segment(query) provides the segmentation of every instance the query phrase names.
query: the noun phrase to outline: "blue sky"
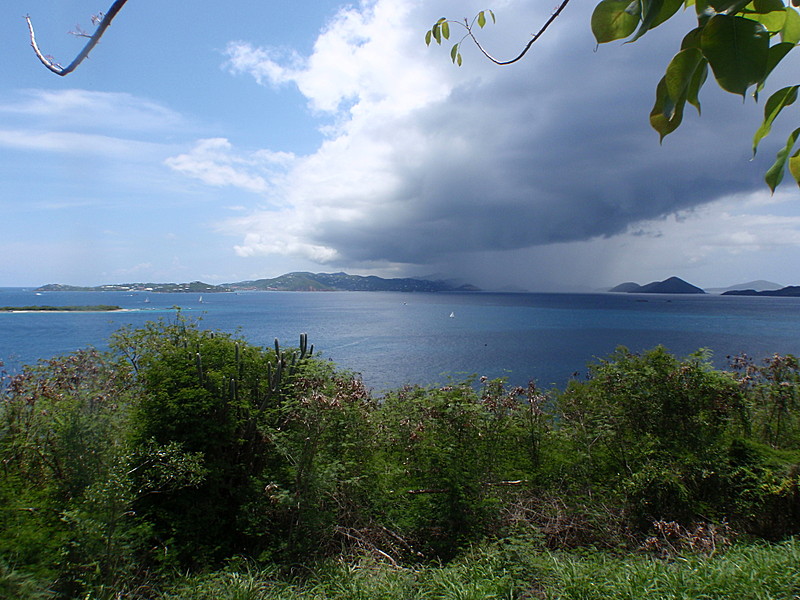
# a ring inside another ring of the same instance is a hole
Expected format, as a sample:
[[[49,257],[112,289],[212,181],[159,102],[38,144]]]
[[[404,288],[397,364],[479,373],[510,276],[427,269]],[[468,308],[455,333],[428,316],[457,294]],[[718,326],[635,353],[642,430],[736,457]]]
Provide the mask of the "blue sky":
[[[692,18],[689,14],[629,45],[613,44],[596,49],[588,26],[592,3],[571,5],[525,60],[512,67],[495,68],[466,47],[461,69],[450,64],[448,49],[424,47],[423,33],[438,16],[464,17],[492,7],[499,20],[484,33],[487,46],[503,57],[512,55],[555,7],[551,1],[501,0],[493,5],[461,0],[286,3],[246,0],[230,4],[197,0],[188,14],[178,3],[130,0],[91,56],[75,73],[61,79],[39,65],[28,43],[24,14],[32,16],[41,49],[66,65],[83,43],[67,33],[78,24],[89,30],[91,15],[108,8],[109,0],[66,0],[56,3],[28,0],[0,7],[4,64],[0,87],[0,209],[2,216],[0,286],[201,280],[216,283],[275,276],[291,270],[334,271],[391,276],[439,274],[464,279],[489,289],[513,284],[533,290],[593,288],[631,280],[643,283],[676,275],[707,288],[757,279],[800,285],[798,188],[789,182],[772,197],[762,182],[763,172],[794,122],[785,114],[752,162],[749,144],[762,107],[707,86],[702,95],[704,117],[687,112],[684,126],[660,144],[647,122],[656,84]],[[798,78],[795,64],[775,74],[774,88]]]

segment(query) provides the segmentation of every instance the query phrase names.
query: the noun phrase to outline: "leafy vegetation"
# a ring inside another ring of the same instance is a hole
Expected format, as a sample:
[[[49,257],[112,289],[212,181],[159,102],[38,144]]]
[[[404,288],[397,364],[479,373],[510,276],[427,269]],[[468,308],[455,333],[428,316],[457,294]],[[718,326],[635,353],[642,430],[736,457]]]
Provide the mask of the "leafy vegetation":
[[[790,538],[800,530],[800,366],[794,357],[775,356],[760,364],[739,356],[726,372],[711,368],[706,352],[680,359],[660,347],[639,355],[620,349],[562,391],[507,387],[502,380],[473,379],[435,388],[408,386],[374,399],[356,377],[317,357],[303,335],[297,349],[256,347],[233,335],[205,330],[179,317],[117,332],[107,355],[87,350],[33,365],[2,379],[0,413],[0,596],[20,598],[257,598],[278,597],[489,598],[698,597],[711,588],[733,596],[789,597],[796,592],[798,547]],[[772,547],[753,543],[787,541]]]
[[[707,79],[709,67],[718,85],[726,91],[744,96],[752,88],[756,100],[765,87],[768,77],[800,41],[800,16],[795,3],[781,0],[677,0],[644,0],[631,3],[618,0],[602,0],[593,13],[592,29],[599,44],[633,36],[631,42],[669,19],[683,6],[687,8],[694,6],[697,16],[697,26],[686,34],[681,43],[679,52],[673,57],[656,89],[656,101],[650,115],[650,123],[662,138],[678,128],[687,102],[700,111],[699,92]],[[794,103],[797,97],[798,84],[779,89],[770,95],[764,106],[764,120],[753,137],[753,154],[755,154],[762,139],[768,135],[776,118],[784,108]],[[787,166],[794,179],[800,184],[800,150],[795,151],[794,146],[800,129],[789,134],[789,139],[766,174],[765,181],[773,191],[781,181]]]

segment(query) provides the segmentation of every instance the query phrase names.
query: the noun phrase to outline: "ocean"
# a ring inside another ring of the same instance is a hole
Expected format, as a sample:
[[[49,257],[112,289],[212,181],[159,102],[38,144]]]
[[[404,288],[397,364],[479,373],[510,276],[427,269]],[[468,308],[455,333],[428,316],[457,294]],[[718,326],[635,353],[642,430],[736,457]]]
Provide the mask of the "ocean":
[[[774,353],[800,354],[800,298],[780,298],[702,295],[457,293],[327,292],[259,292],[203,294],[127,292],[35,292],[29,289],[0,288],[0,306],[116,304],[130,311],[110,313],[0,313],[0,358],[8,372],[18,371],[22,365],[90,346],[105,350],[109,336],[122,325],[138,326],[150,320],[173,319],[178,306],[184,316],[199,319],[202,327],[237,333],[255,345],[271,346],[276,337],[283,346],[297,345],[300,333],[306,332],[317,353],[341,367],[360,373],[367,386],[377,392],[407,384],[440,385],[472,375],[507,378],[512,385],[526,385],[530,379],[545,389],[555,386],[562,388],[571,377],[585,377],[588,363],[607,356],[621,345],[638,352],[660,344],[681,357],[704,347],[712,350],[716,366],[725,367],[728,356],[745,353],[758,360]]]

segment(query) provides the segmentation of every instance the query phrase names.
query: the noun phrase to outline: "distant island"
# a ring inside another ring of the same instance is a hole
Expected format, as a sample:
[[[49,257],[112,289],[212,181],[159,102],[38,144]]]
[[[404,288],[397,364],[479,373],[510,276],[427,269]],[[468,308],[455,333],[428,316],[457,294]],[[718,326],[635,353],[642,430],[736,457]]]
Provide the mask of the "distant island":
[[[380,277],[352,275],[343,272],[329,273],[291,272],[275,278],[269,278],[216,285],[195,281],[188,283],[143,283],[109,284],[91,287],[56,284],[48,284],[37,288],[35,292],[72,291],[128,291],[162,293],[215,293],[245,291],[382,291],[407,292],[480,291],[478,287],[468,284],[455,284],[441,280],[432,281],[423,279],[405,278],[384,279]]]
[[[746,291],[753,290],[758,291],[777,290],[786,286],[771,281],[763,280],[755,280],[720,288],[705,288],[706,292],[714,294],[722,294],[729,291]]]
[[[724,292],[722,295],[751,296],[791,297],[800,297],[800,286],[789,286],[774,290],[768,290],[756,291],[755,289],[737,290],[732,290]]]
[[[632,282],[621,283],[608,291],[616,293],[649,293],[672,294],[706,294],[706,291],[677,277],[671,277],[665,280],[642,285]],[[726,288],[715,288],[715,291],[721,291],[721,295],[738,296],[800,297],[800,286],[789,286],[783,287],[768,281],[759,280],[750,282],[749,287],[745,288],[748,284],[740,284]]]
[[[663,281],[652,282],[643,286],[633,282],[627,282],[616,286],[608,291],[618,293],[643,293],[666,294],[706,294],[704,290],[685,281],[677,277],[671,277]]]
[[[6,306],[0,307],[0,312],[109,312],[122,310],[121,306],[111,305],[84,305],[62,306],[37,305],[33,306]]]

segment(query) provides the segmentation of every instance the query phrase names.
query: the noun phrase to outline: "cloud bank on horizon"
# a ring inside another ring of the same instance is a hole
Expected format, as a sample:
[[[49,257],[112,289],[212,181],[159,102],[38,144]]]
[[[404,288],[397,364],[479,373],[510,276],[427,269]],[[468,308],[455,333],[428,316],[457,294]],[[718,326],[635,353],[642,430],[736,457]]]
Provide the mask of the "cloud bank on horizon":
[[[584,283],[597,286],[629,278],[658,279],[675,274],[708,285],[758,278],[800,281],[800,270],[782,276],[777,266],[800,246],[800,219],[791,210],[797,192],[786,187],[771,198],[761,179],[765,164],[775,151],[766,143],[757,161],[749,162],[749,141],[761,111],[710,87],[703,92],[704,116],[688,115],[682,128],[661,145],[646,123],[655,87],[685,28],[668,25],[627,46],[611,45],[596,49],[589,28],[590,6],[570,6],[524,60],[511,67],[495,67],[465,46],[463,68],[451,65],[448,48],[425,48],[423,33],[441,14],[460,19],[487,7],[477,2],[365,0],[336,10],[308,49],[269,45],[258,39],[229,39],[216,56],[225,77],[238,86],[255,81],[267,95],[297,94],[322,138],[310,151],[265,142],[260,148],[239,141],[223,122],[204,122],[144,93],[73,89],[15,91],[14,99],[0,102],[0,114],[21,123],[15,128],[0,127],[0,147],[11,151],[82,154],[103,167],[93,170],[108,178],[105,199],[71,198],[98,208],[124,179],[128,190],[145,185],[161,198],[152,200],[166,211],[170,196],[203,198],[192,223],[181,224],[201,230],[202,218],[214,249],[233,245],[237,260],[251,260],[270,277],[292,265],[393,275],[437,271],[466,278],[488,287],[517,282],[537,290]],[[547,1],[503,0],[492,7],[499,21],[482,32],[485,42],[498,56],[513,56],[554,9]],[[169,239],[172,266],[182,263],[191,252],[177,228],[154,222],[154,248]],[[129,265],[108,263],[107,274],[145,273],[154,259],[136,256]],[[214,267],[219,281],[236,278],[221,259]],[[136,243],[115,238],[121,255]],[[222,206],[211,210],[207,200],[217,195]],[[179,278],[180,269],[165,270],[166,277]],[[133,165],[137,176],[119,174]]]

